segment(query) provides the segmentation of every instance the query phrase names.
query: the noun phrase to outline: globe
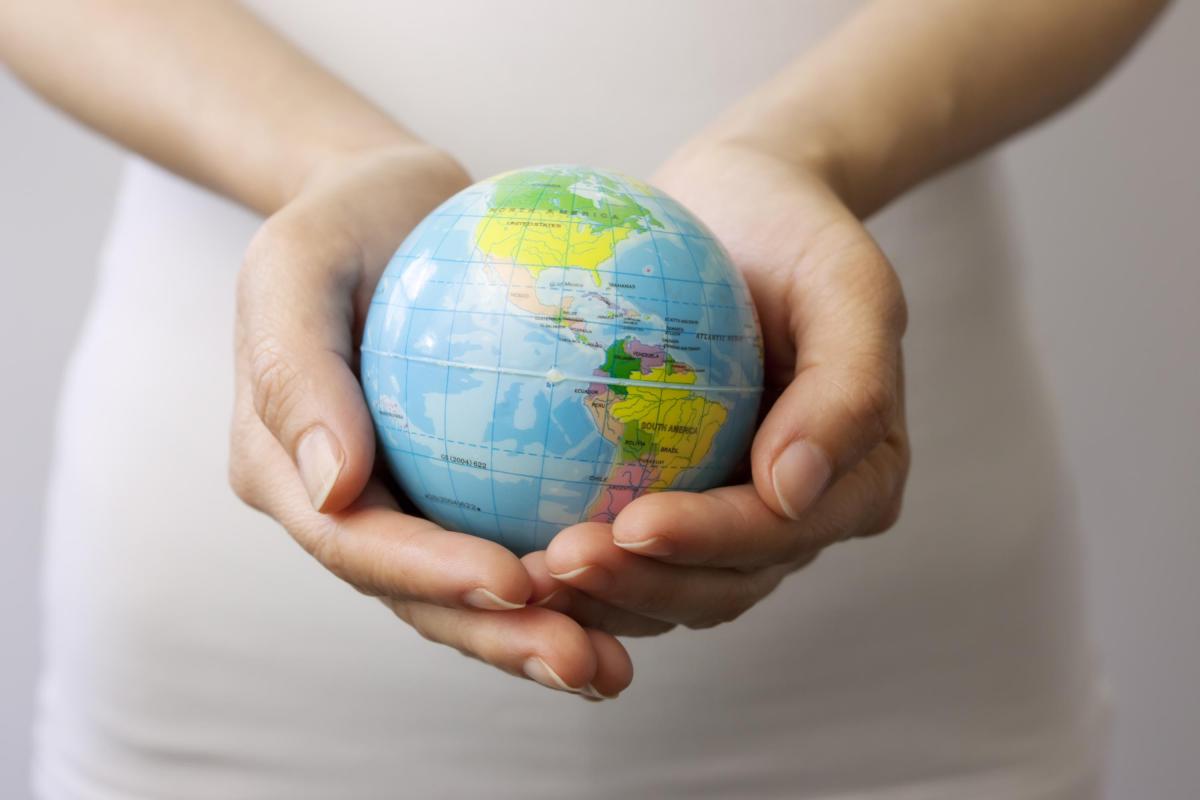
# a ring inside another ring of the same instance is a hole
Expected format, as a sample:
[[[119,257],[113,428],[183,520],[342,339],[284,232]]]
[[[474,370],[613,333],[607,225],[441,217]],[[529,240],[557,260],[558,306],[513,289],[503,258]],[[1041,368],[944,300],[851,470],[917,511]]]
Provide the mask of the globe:
[[[509,172],[475,184],[446,201],[415,228],[393,255],[373,295],[361,346],[361,378],[384,457],[400,487],[423,513],[443,527],[495,540],[519,555],[545,547],[558,530],[581,521],[611,522],[628,503],[648,491],[705,489],[721,484],[743,457],[754,428],[762,385],[762,342],[757,316],[744,280],[712,233],[681,204],[644,182],[612,172],[555,164]]]

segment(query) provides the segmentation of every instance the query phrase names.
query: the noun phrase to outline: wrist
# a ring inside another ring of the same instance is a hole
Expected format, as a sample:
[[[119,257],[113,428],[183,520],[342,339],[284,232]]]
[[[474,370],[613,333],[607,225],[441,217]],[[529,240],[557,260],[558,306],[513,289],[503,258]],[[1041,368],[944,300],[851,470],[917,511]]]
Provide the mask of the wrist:
[[[338,140],[298,145],[280,168],[273,188],[274,206],[269,212],[277,210],[293,200],[323,175],[331,174],[353,163],[393,152],[416,151],[431,147],[398,125],[356,132]]]
[[[870,163],[877,154],[861,152],[861,141],[879,138],[862,136],[863,128],[878,129],[870,119],[862,119],[852,105],[826,96],[810,76],[793,71],[761,88],[731,108],[708,128],[700,137],[710,142],[750,150],[820,183],[861,219],[887,203],[885,181],[875,179],[882,173]]]
[[[844,164],[837,149],[820,136],[794,137],[788,139],[772,136],[769,129],[740,124],[721,124],[710,128],[686,143],[672,158],[672,163],[685,169],[689,163],[711,163],[714,159],[723,163],[756,164],[759,169],[775,170],[814,187],[858,214],[850,199]]]
[[[285,225],[298,225],[309,232],[318,227],[326,236],[351,240],[359,251],[370,263],[382,263],[392,254],[402,237],[443,201],[470,184],[470,177],[460,163],[446,152],[427,143],[414,139],[362,149],[327,153],[309,169],[272,221],[286,220]]]

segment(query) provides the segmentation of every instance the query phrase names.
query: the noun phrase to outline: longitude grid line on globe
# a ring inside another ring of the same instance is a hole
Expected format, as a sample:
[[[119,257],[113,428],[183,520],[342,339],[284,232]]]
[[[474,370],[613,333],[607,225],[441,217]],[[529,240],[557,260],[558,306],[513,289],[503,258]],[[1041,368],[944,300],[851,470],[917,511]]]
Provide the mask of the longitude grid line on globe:
[[[409,453],[413,468],[421,485],[423,491],[427,496],[431,494],[425,482],[423,473],[418,465],[414,454],[415,448],[412,440],[411,425],[409,425]],[[409,359],[405,359],[405,385],[404,389],[405,397],[405,405],[406,409],[411,409],[411,397],[409,393],[411,388],[411,382],[409,379],[409,369],[410,363]],[[449,236],[454,227],[457,222],[447,226],[434,250],[435,255]],[[406,355],[408,349],[407,342],[411,340],[411,328],[414,315],[410,314],[407,317],[410,336],[405,338],[406,344]],[[460,514],[463,518],[465,524],[465,514],[459,506],[458,508]],[[453,485],[451,482],[451,487],[453,490]],[[455,498],[456,503],[459,501]]]
[[[593,457],[591,461],[594,472],[607,466],[601,461],[601,456],[605,443],[603,432],[608,429],[610,405],[605,403],[603,421],[599,428],[600,434],[597,439]],[[617,262],[617,249],[618,245],[615,226],[609,224],[608,231],[612,246],[612,257],[615,273]],[[610,201],[607,196],[601,194],[601,199],[606,216],[610,223],[614,216]],[[613,301],[612,305],[618,316],[620,311],[616,288],[613,281],[609,281],[612,286]],[[614,341],[617,334],[618,327],[614,320],[612,326]],[[581,521],[587,507],[581,513]]]
[[[713,334],[712,308],[724,308],[741,311],[743,307],[735,305],[714,304],[709,300],[704,281],[700,281],[701,303],[695,303],[671,299],[671,294],[667,289],[666,277],[660,270],[660,279],[663,285],[667,318],[672,317],[671,304],[694,306],[703,308],[709,335]],[[660,198],[656,198],[661,213],[673,223],[693,268],[693,272],[699,276],[703,273],[688,241],[695,239],[701,239],[719,245],[715,238],[706,236],[687,235],[679,221]],[[727,387],[696,386],[692,389],[701,397],[701,414],[696,428],[702,431],[710,403],[707,396],[714,391],[723,392]],[[708,340],[706,374],[710,377],[713,373],[713,350],[712,341]],[[700,439],[696,438],[688,458],[689,462],[695,459],[696,450],[700,445]],[[762,391],[758,386],[755,391]]]
[[[450,492],[463,523],[463,530],[468,531],[471,527],[465,509],[454,481],[454,473],[450,460],[449,445],[448,441],[443,443],[447,476]],[[461,303],[463,283],[467,269],[461,270],[454,307],[450,311],[450,326],[447,341],[447,356],[449,356],[454,340],[454,329],[458,316],[458,307]],[[444,366],[446,376],[443,391],[443,430],[449,431],[450,422],[448,405],[450,394],[449,390],[452,371],[449,366]],[[434,252],[435,256],[456,225],[461,221],[461,214],[459,220],[456,220],[443,236],[441,241]]]
[[[496,372],[491,411],[491,424],[493,435],[488,437],[489,463],[489,470],[495,471],[495,428],[496,410],[498,406],[501,377],[502,373]],[[488,480],[492,502],[493,519],[500,543],[504,544],[506,538],[503,533],[498,510],[499,505],[496,493],[496,480]],[[497,336],[498,345],[497,350],[497,366],[501,366],[503,359],[502,343],[505,325],[508,317],[507,309],[502,305],[502,310],[499,330]],[[512,282],[515,276],[515,272],[510,274],[506,290],[506,294],[511,291]],[[478,239],[473,247],[473,251],[479,251]],[[472,265],[468,264],[463,271],[469,271]]]
[[[531,228],[535,216],[548,188],[548,184],[542,187],[531,206],[530,211],[526,218],[522,220],[525,224],[521,230],[516,247],[513,252],[514,261],[518,259],[525,244],[526,235]],[[533,510],[534,518],[525,521],[532,523],[532,544],[536,543],[539,533],[540,517],[539,510],[541,502],[542,486],[545,465],[543,457],[539,470],[536,497],[535,501],[539,506]],[[508,289],[510,293],[516,273],[515,269],[509,273]],[[546,419],[547,432],[543,445],[543,456],[545,452],[549,433],[549,418]],[[501,364],[503,362],[503,339],[498,344]],[[548,403],[548,408],[553,408],[553,385]],[[507,316],[511,312],[505,303],[503,314]],[[495,472],[494,457],[490,468]],[[492,411],[494,420],[497,408],[493,407]]]
[[[601,433],[596,442],[595,455],[592,461],[594,471],[606,469],[608,465],[602,461],[603,449],[606,443],[603,434],[609,427],[611,403],[604,403],[604,411],[603,422],[599,429]],[[620,301],[621,297],[618,291],[616,280],[609,280],[612,293],[612,303],[614,318],[611,323],[614,343],[620,334],[620,325],[616,320],[623,318]],[[608,228],[612,247],[613,276],[619,275],[619,251],[620,243],[616,236],[618,227],[610,224]],[[609,220],[614,218],[611,202],[605,194],[600,197]],[[581,513],[581,521],[586,512],[586,505]],[[603,491],[605,487],[602,485],[599,490]],[[622,188],[629,188],[622,183]],[[597,268],[598,275],[602,271]],[[596,383],[604,383],[597,379]],[[612,446],[619,449],[619,445]]]
[[[493,434],[489,439],[489,468],[495,475],[495,425],[500,383],[500,373],[497,372],[491,412],[491,423]],[[495,480],[489,480],[492,501],[492,518],[501,544],[505,544],[507,539],[501,525]],[[502,303],[500,314],[501,318],[497,349],[497,366],[503,365],[503,331],[510,312],[506,303]],[[479,246],[479,242],[487,227],[498,220],[493,216],[487,218],[477,236],[473,237],[472,253],[477,253],[484,256]],[[506,297],[512,289],[512,283],[515,278],[515,271],[510,273],[506,287]],[[468,263],[463,270],[463,274],[470,270],[472,264]],[[487,260],[485,256],[479,266],[487,267]],[[523,241],[524,230],[518,243],[518,250]],[[480,198],[487,198],[487,192],[480,192]]]
[[[621,305],[622,296],[618,289],[620,270],[620,250],[623,244],[616,236],[618,226],[609,226],[609,235],[612,241],[613,253],[612,257],[613,267],[612,273],[613,277],[610,281],[614,319],[612,326],[614,343],[618,340],[621,332],[621,325],[619,321],[624,319],[625,315]],[[604,443],[603,431],[607,430],[610,420],[611,403],[604,403],[604,425],[601,429],[601,435],[597,443],[595,467],[605,469],[609,466],[601,462],[601,454]],[[604,195],[602,199],[611,220],[613,214],[610,200]],[[603,491],[607,488],[614,488],[611,484],[607,486],[602,486],[599,491]],[[619,453],[620,443],[612,445]],[[629,186],[622,182],[622,188],[628,190]]]
[[[507,538],[504,534],[500,520],[499,505],[496,493],[496,480],[490,480],[489,485],[492,502],[492,515],[499,542],[504,546]],[[503,363],[503,332],[509,313],[506,304],[502,304],[500,315],[500,327],[498,335],[497,358],[497,367]],[[496,411],[499,399],[500,373],[496,375],[491,414],[491,425],[494,434],[495,429]],[[489,437],[489,470],[495,473],[495,435]],[[476,236],[471,252],[483,255],[478,243],[481,237]],[[515,272],[510,273],[505,293],[511,292]],[[484,229],[480,231],[481,235],[486,232],[486,227],[496,220],[495,216],[486,218]],[[463,270],[464,276],[473,264],[469,259]],[[481,190],[478,194],[479,199],[488,198],[488,193]],[[477,263],[482,267],[487,267],[487,258]]]
[[[669,319],[670,301],[666,288],[666,284],[663,280],[663,260],[659,249],[654,230],[650,226],[649,233],[651,242],[654,249],[656,262],[658,266],[657,271],[663,290],[664,316]],[[655,428],[661,426],[663,409],[666,404],[664,396],[665,390],[659,388],[657,406],[655,414]],[[649,480],[649,472],[644,478]],[[664,345],[664,353],[666,349]]]
[[[558,306],[561,315],[565,294],[565,289],[567,281],[565,272],[569,267],[571,255],[570,243],[572,230],[575,225],[570,221],[574,214],[577,194],[571,191],[571,198],[565,239],[563,263],[559,268],[564,272],[560,280],[560,292]],[[545,456],[549,448],[550,425],[552,415],[548,414],[539,469],[538,500],[539,507],[538,514],[538,527],[542,524],[540,511],[545,477]],[[554,344],[554,356],[551,363],[557,365],[559,357],[559,350],[563,335],[556,333]],[[556,382],[550,382],[550,391],[549,408],[554,409],[554,395],[557,388],[560,384]],[[534,205],[535,211],[540,203],[540,196]],[[519,247],[515,255],[520,256],[521,252]],[[530,221],[532,222],[534,212],[531,212]]]
[[[711,318],[711,308],[707,302],[707,295],[702,285],[701,291],[705,316],[710,329],[712,325]],[[684,246],[695,271],[699,274],[699,265],[685,239]],[[700,419],[698,425],[698,430],[703,430],[703,421],[708,409],[708,402],[702,402]],[[712,375],[712,346],[710,341],[708,349],[707,375]],[[693,443],[693,448],[689,455],[689,461],[694,459],[696,450],[699,445],[699,436]],[[669,299],[667,305],[668,315],[670,310]],[[705,394],[701,393],[702,399]]]

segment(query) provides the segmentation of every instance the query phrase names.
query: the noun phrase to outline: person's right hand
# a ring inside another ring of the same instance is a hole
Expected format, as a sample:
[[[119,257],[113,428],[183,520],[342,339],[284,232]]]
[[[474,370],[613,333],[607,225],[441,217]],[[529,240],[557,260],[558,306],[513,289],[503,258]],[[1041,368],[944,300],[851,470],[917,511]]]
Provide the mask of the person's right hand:
[[[525,605],[534,588],[523,562],[499,544],[463,533],[446,531],[426,519],[406,514],[383,482],[372,475],[375,447],[373,427],[355,374],[358,341],[375,284],[401,239],[435,206],[470,182],[462,168],[447,155],[424,145],[403,145],[338,159],[316,170],[294,199],[266,221],[249,246],[239,279],[236,330],[236,402],[231,438],[230,482],[243,501],[277,519],[307,552],[359,591],[377,597],[427,639],[446,644],[514,675],[524,675],[544,685],[589,696],[614,696],[632,682],[632,664],[623,646],[610,634],[585,628],[557,610]]]

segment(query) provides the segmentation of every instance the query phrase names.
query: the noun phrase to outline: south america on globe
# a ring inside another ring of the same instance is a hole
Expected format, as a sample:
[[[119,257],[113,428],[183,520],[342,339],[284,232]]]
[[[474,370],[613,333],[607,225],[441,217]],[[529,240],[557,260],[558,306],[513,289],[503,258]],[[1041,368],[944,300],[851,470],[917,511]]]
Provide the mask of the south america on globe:
[[[560,529],[584,520],[610,522],[630,502],[647,491],[702,490],[722,484],[744,454],[754,430],[762,386],[762,338],[746,284],[713,234],[684,206],[646,183],[616,173],[556,164],[509,172],[475,184],[446,201],[415,228],[392,257],[373,295],[361,347],[361,378],[384,456],[400,487],[423,513],[443,527],[495,540],[518,554],[544,548]]]

